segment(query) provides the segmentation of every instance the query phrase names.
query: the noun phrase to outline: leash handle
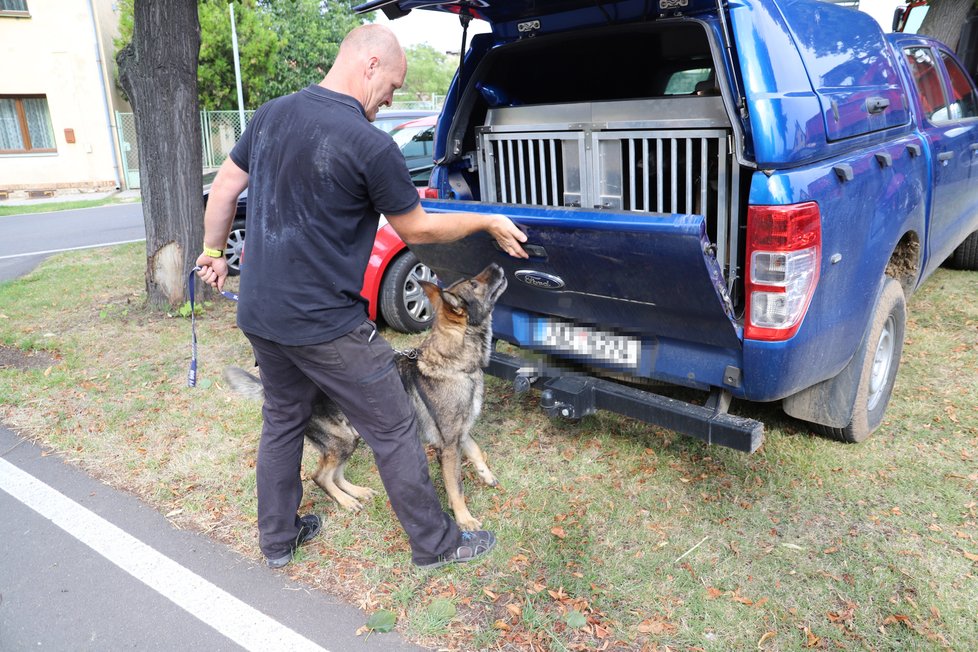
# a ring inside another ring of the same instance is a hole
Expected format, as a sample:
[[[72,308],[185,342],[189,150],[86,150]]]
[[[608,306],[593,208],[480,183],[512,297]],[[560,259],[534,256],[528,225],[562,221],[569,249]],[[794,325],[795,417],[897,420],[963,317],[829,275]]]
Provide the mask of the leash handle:
[[[191,316],[192,341],[191,346],[191,359],[187,377],[187,387],[196,387],[197,377],[198,343],[196,330],[195,307],[195,284],[196,272],[200,270],[201,266],[196,266],[190,270],[188,278],[188,292]],[[222,290],[221,295],[230,300],[237,302],[239,298],[238,294]]]

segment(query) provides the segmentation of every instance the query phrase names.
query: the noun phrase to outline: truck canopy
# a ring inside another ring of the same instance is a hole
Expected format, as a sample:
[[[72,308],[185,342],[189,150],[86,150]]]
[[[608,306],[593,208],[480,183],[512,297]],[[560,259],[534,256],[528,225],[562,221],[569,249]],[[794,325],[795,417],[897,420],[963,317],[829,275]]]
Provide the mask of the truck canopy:
[[[415,9],[433,10],[466,15],[489,22],[494,25],[526,19],[537,19],[560,13],[583,9],[606,11],[608,23],[628,16],[636,10],[649,10],[648,16],[653,17],[680,12],[686,14],[716,9],[717,0],[666,0],[653,4],[643,1],[597,3],[593,0],[452,0],[440,2],[436,0],[372,0],[354,8],[355,13],[365,13],[380,9],[391,19],[401,17]],[[607,5],[603,9],[597,5]]]

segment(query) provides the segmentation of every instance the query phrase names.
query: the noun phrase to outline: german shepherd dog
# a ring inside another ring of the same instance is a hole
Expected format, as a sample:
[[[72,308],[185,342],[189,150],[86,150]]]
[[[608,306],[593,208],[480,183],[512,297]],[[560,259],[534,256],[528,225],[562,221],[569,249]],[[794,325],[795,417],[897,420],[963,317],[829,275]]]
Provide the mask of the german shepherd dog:
[[[459,526],[466,530],[478,530],[482,523],[472,516],[465,503],[461,475],[462,455],[471,461],[482,481],[489,486],[497,486],[497,480],[487,465],[483,453],[469,434],[481,411],[484,389],[483,368],[488,365],[491,346],[491,314],[496,301],[508,286],[501,266],[491,264],[475,277],[460,280],[444,290],[424,281],[422,286],[431,304],[434,317],[430,332],[417,349],[396,355],[396,366],[418,416],[418,427],[422,440],[437,450],[449,503]],[[352,484],[344,478],[345,465],[359,443],[360,437],[337,405],[326,394],[321,394],[304,434],[320,452],[320,461],[312,479],[345,510],[356,511],[375,494],[374,490]],[[224,378],[235,392],[254,398],[262,398],[261,380],[236,366],[224,370]]]

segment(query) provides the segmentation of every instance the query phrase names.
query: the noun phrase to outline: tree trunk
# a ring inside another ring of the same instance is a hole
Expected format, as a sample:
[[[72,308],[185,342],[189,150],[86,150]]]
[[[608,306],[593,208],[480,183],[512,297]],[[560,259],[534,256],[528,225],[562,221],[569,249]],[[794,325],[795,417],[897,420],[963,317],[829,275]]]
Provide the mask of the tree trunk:
[[[929,9],[918,31],[919,34],[930,36],[939,40],[948,46],[953,50],[957,50],[962,26],[969,11],[975,4],[974,0],[930,0],[928,4]]]
[[[120,82],[132,104],[137,135],[141,192],[146,232],[146,289],[148,304],[163,309],[179,307],[186,301],[187,276],[200,251],[203,239],[202,204],[202,153],[197,74],[200,34],[196,0],[135,0],[133,41],[118,53]]]

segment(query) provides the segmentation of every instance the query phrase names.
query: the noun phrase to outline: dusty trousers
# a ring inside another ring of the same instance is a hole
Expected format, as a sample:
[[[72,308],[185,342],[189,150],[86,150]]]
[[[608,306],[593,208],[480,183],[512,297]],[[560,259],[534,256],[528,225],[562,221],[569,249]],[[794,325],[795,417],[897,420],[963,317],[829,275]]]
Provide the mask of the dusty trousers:
[[[256,467],[257,481],[259,546],[267,558],[276,558],[288,553],[298,533],[297,511],[303,494],[300,473],[304,432],[321,391],[334,399],[371,450],[392,506],[409,539],[414,563],[425,564],[455,549],[461,534],[455,522],[442,508],[430,478],[427,458],[417,432],[417,417],[398,375],[390,345],[377,332],[376,326],[369,319],[345,335],[325,343],[300,346],[286,346],[246,333],[254,350],[264,388],[263,423]]]

